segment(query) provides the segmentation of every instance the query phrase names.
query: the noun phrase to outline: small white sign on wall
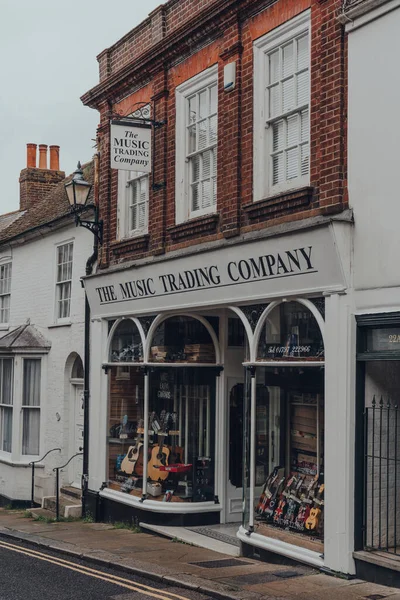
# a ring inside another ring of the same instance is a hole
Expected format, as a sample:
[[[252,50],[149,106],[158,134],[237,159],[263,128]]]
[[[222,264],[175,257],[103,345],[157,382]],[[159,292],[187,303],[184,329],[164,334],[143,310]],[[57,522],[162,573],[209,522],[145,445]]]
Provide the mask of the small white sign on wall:
[[[111,121],[111,168],[122,170],[135,171],[151,173],[151,125],[131,122],[121,120],[121,121]]]

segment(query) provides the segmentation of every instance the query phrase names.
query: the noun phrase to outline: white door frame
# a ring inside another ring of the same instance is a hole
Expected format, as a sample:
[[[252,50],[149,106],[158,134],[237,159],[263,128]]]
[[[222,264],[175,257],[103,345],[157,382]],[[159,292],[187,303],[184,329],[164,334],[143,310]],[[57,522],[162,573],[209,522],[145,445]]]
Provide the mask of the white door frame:
[[[68,459],[78,452],[78,441],[76,438],[76,429],[78,423],[82,422],[82,432],[83,430],[83,406],[81,417],[78,415],[77,404],[77,395],[79,388],[81,388],[82,398],[82,403],[83,401],[84,380],[80,378],[70,378],[70,436],[70,438]],[[68,464],[68,480],[71,486],[81,489],[81,482],[79,472],[78,465],[82,463],[82,458],[76,457]],[[83,447],[83,437],[80,446]]]

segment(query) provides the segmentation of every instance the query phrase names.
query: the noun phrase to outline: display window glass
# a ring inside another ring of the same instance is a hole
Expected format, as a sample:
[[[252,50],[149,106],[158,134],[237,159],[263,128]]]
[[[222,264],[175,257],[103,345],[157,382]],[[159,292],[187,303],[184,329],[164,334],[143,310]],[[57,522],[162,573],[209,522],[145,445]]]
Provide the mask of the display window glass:
[[[215,457],[215,408],[216,368],[181,367],[151,368],[149,374],[148,457],[144,457],[144,404],[143,400],[144,376],[139,368],[129,367],[130,380],[118,378],[117,367],[110,370],[109,383],[109,431],[108,446],[109,450],[108,471],[109,487],[141,498],[143,488],[144,464],[147,463],[147,480],[146,484],[147,498],[151,500],[171,502],[199,502],[214,501]]]
[[[268,316],[260,336],[257,353],[257,361],[279,360],[300,361],[324,361],[324,347],[321,332],[315,317],[308,308],[296,301],[282,303],[275,307]]]
[[[172,317],[162,322],[154,334],[151,344],[149,361],[157,363],[200,363],[204,364],[211,363],[215,364],[216,358],[214,343],[208,330],[199,320],[190,317],[179,316]],[[218,325],[218,318],[209,317],[209,321],[211,325],[217,333]]]
[[[324,367],[313,368],[285,367],[270,368],[258,366],[256,372],[255,457],[255,501],[254,510],[256,531],[263,535],[281,538],[292,543],[299,543],[301,533],[302,539],[307,538],[311,549],[320,550],[319,545],[323,539],[324,452]],[[245,480],[245,487],[249,486],[248,476]],[[250,497],[245,489],[245,498]]]
[[[115,363],[128,362],[143,362],[143,346],[140,334],[136,325],[133,320],[128,318],[120,321],[113,333],[113,335],[110,346],[109,357],[109,362]]]
[[[119,375],[119,367],[115,366],[109,369],[108,373],[109,387],[108,428],[107,446],[108,452],[108,477],[109,487],[123,491],[126,487],[137,490],[138,495],[140,495],[141,483],[140,479],[143,475],[143,440],[140,431],[144,431],[144,375],[142,369],[135,367],[126,367],[125,372],[128,376],[122,379]]]

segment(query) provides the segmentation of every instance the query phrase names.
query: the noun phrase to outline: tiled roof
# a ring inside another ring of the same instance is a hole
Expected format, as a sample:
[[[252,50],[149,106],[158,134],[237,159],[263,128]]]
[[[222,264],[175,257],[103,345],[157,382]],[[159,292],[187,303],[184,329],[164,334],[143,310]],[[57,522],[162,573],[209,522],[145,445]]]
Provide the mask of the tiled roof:
[[[30,349],[48,351],[51,347],[51,343],[33,326],[27,323],[15,329],[0,338],[0,351],[15,351],[13,352],[24,351]]]
[[[65,183],[72,178],[72,174],[56,185],[43,199],[24,211],[17,211],[0,216],[0,245],[16,237],[39,227],[49,224],[70,214],[70,208],[65,190]],[[93,160],[82,167],[86,181],[93,183],[94,175]],[[89,203],[93,198],[93,187],[89,197]]]

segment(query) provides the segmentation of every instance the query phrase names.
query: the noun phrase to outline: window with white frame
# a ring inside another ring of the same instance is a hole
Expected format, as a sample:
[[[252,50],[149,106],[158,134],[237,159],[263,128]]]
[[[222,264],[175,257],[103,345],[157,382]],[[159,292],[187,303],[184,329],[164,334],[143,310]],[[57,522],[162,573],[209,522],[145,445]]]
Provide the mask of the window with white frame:
[[[310,12],[306,11],[258,40],[254,44],[254,199],[258,200],[270,195],[309,184],[310,158],[310,131],[309,120],[310,88]]]
[[[11,453],[12,447],[12,433],[13,411],[13,358],[0,358],[0,450],[4,452]]]
[[[147,233],[148,229],[149,180],[149,174],[141,172],[119,170],[118,175],[118,184],[119,230],[119,239]]]
[[[217,145],[218,123],[218,69],[215,65],[179,86],[176,91],[176,223],[215,211],[217,202]]]
[[[36,358],[32,359],[25,358],[23,361],[23,384],[22,407],[22,455],[38,455],[40,446],[40,399],[41,377],[41,360]]]
[[[0,265],[0,324],[9,324],[10,308],[11,286],[11,272],[12,266],[11,262]]]
[[[57,246],[56,253],[56,321],[70,318],[71,291],[72,275],[73,253],[73,242],[68,242],[68,243]]]

